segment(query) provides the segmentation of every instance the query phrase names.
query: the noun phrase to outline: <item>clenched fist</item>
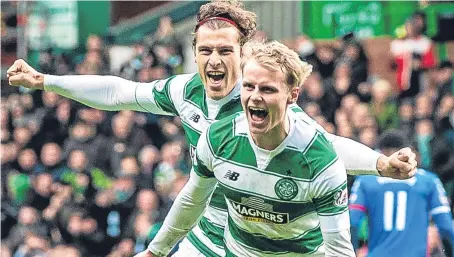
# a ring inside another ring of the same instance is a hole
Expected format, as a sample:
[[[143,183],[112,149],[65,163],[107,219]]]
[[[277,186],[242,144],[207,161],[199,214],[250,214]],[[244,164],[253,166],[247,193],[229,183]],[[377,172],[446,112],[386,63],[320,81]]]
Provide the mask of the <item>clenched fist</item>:
[[[38,72],[32,67],[23,60],[20,59],[15,61],[13,65],[7,70],[7,76],[10,85],[15,86],[23,86],[27,88],[34,89],[39,89],[44,90],[44,74]]]
[[[384,156],[380,157],[377,163],[377,168],[380,174],[384,177],[388,177],[396,179],[407,179],[412,177],[415,175],[417,166],[416,155],[410,148],[406,147],[399,150],[399,151],[395,152],[389,157]]]

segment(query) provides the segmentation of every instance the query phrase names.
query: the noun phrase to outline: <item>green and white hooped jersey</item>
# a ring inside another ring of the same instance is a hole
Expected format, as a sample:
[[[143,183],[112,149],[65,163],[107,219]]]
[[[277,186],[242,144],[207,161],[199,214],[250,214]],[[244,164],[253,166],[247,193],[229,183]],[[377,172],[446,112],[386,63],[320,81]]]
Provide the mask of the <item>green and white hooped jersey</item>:
[[[198,235],[197,230],[211,238],[212,233],[222,229],[213,222],[221,222],[220,217],[227,220],[224,236],[227,256],[324,256],[324,246],[322,232],[335,232],[350,228],[347,204],[346,173],[343,164],[338,158],[330,142],[312,126],[298,118],[294,114],[290,115],[292,124],[288,136],[275,150],[269,151],[257,147],[250,138],[246,115],[240,113],[212,124],[199,141],[194,168],[196,174],[203,177],[216,177],[218,184],[217,189],[218,195],[223,195],[222,200],[213,197],[210,204],[210,210],[202,219],[193,235]],[[228,208],[228,216],[223,212]]]
[[[237,85],[233,91],[226,97],[219,101],[212,101],[206,98],[205,88],[198,73],[177,75],[164,80],[153,81],[153,90],[151,96],[149,84],[143,84],[137,88],[136,97],[137,102],[144,110],[148,110],[154,112],[157,106],[163,111],[171,115],[180,116],[193,159],[194,161],[194,152],[201,133],[206,130],[211,123],[231,115],[242,111],[240,100],[240,85]],[[228,216],[226,203],[224,197],[224,188],[219,186],[214,192],[204,215],[200,221],[187,235],[187,239],[200,251],[207,256],[224,256],[224,244],[223,240],[224,228]],[[316,126],[323,134],[325,131],[317,123],[308,116],[295,104],[290,110],[297,113],[298,117],[304,122]]]

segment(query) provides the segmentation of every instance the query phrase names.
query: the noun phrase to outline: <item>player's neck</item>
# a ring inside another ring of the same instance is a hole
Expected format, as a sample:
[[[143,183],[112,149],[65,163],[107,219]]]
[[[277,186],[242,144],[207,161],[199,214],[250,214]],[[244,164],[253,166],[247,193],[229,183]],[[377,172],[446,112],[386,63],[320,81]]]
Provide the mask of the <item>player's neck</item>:
[[[282,123],[281,123],[277,125],[269,131],[265,133],[261,134],[255,134],[251,133],[251,136],[254,142],[259,148],[271,151],[277,148],[285,139],[289,133],[290,127],[290,120],[287,114],[286,116]]]
[[[219,101],[226,98],[227,97],[234,91],[239,91],[241,83],[241,81],[240,79],[236,79],[236,82],[232,85],[228,86],[223,92],[215,93],[217,92],[211,92],[208,90],[206,90],[206,95],[208,99],[215,101]]]

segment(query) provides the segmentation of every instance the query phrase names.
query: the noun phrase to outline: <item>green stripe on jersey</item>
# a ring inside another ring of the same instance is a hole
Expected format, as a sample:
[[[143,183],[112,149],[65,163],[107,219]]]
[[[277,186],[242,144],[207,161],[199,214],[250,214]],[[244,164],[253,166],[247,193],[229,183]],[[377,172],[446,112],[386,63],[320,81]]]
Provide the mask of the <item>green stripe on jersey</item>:
[[[243,111],[239,95],[237,98],[234,98],[227,103],[222,106],[217,115],[216,120],[220,120],[229,116]]]
[[[297,105],[295,103],[294,105],[290,105],[290,107],[289,107],[291,111],[293,111],[295,113],[299,113],[304,111]]]
[[[206,217],[202,217],[198,224],[200,228],[209,239],[215,244],[222,247],[224,246],[223,238],[224,228],[220,227],[209,221]]]
[[[313,174],[311,179],[313,180],[324,171],[334,163],[337,159],[337,155],[331,143],[322,135],[317,132],[316,134],[316,138],[306,151],[305,156],[307,160],[307,165],[310,165]]]
[[[203,177],[214,177],[214,173],[208,169],[200,159],[196,156],[197,161],[196,162],[193,166],[193,169],[198,176]]]
[[[219,183],[212,195],[209,204],[209,206],[226,211],[227,211],[227,207],[224,196],[226,192],[226,188],[225,187],[221,187],[220,188]]]
[[[153,89],[154,99],[157,105],[163,110],[170,113],[175,114],[173,115],[178,115],[178,111],[176,110],[175,105],[170,95],[170,86],[172,82],[172,80],[177,76],[173,76],[165,80],[161,80],[156,82],[155,86]],[[165,83],[164,86],[160,84]]]
[[[328,216],[336,215],[342,213],[348,209],[347,204],[347,183],[345,182],[335,189],[327,193],[322,197],[313,199],[319,215]]]
[[[197,145],[201,133],[199,132],[194,128],[187,124],[182,120],[182,125],[185,132],[185,135],[187,139],[188,143],[189,143],[192,145]]]
[[[201,242],[194,234],[191,230],[187,235],[187,239],[205,256],[208,257],[221,257],[218,255]]]
[[[228,222],[229,230],[232,237],[241,244],[245,245],[256,250],[257,251],[267,253],[294,253],[307,254],[315,252],[323,243],[323,239],[321,231],[319,227],[307,231],[300,237],[296,239],[280,239],[282,240],[268,238],[260,234],[252,234],[236,225],[234,221],[229,216]]]
[[[184,101],[188,102],[194,105],[200,109],[207,118],[208,114],[205,96],[205,91],[203,83],[201,79],[200,74],[197,73],[192,80],[188,82],[187,86],[185,87],[183,97],[184,95]]]
[[[225,160],[227,160],[255,167],[257,167],[256,159],[255,154],[249,142],[249,140],[246,136],[242,136],[234,135],[235,118],[239,115],[237,113],[226,118],[211,125],[207,134],[211,152],[215,156],[221,157]]]
[[[276,156],[272,158],[265,170],[281,175],[291,178],[307,180],[311,180],[312,176],[311,169],[307,160],[301,151],[294,149],[286,148]]]

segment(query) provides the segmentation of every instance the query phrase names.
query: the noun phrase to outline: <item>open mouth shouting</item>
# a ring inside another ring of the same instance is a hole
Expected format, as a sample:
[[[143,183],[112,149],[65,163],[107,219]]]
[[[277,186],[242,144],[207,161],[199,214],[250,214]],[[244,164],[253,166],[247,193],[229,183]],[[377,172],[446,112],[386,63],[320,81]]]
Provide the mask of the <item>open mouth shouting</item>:
[[[249,114],[251,118],[254,123],[260,123],[264,121],[268,115],[268,111],[266,109],[258,107],[249,106],[248,109]]]
[[[219,85],[221,83],[225,76],[225,72],[219,71],[208,71],[206,74],[210,83],[215,85]]]

